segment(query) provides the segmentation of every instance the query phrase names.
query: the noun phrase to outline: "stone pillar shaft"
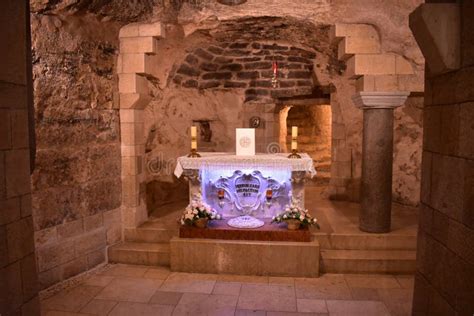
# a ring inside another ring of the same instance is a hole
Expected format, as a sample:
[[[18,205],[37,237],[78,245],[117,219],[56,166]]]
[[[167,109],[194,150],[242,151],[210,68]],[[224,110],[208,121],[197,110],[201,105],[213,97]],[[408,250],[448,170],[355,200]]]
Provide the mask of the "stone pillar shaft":
[[[363,118],[362,170],[361,189],[361,211],[359,217],[359,227],[362,231],[374,233],[385,233],[390,231],[391,219],[392,185],[393,141],[393,109],[403,104],[408,96],[409,92],[361,92],[353,97],[354,104],[364,111]]]
[[[390,232],[391,216],[392,169],[393,157],[393,109],[365,109],[363,115],[363,127],[362,172],[361,195],[361,211],[359,221],[361,230],[369,232]]]

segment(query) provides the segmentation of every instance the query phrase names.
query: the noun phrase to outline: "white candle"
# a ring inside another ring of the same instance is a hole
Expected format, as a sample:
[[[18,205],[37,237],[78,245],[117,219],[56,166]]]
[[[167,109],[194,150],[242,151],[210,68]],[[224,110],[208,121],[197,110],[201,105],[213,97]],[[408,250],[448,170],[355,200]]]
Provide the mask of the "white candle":
[[[197,148],[197,127],[195,126],[191,126],[191,148],[192,150],[196,150]]]
[[[291,150],[297,150],[297,141],[296,140],[292,140],[291,146]]]
[[[296,126],[292,126],[292,138],[296,138],[298,135],[298,127]]]

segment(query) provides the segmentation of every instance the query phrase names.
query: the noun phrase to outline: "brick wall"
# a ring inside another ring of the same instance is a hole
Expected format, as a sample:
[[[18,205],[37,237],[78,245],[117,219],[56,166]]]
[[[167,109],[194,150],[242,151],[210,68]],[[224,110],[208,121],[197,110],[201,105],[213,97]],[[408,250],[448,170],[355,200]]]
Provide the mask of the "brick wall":
[[[178,66],[172,80],[176,84],[186,88],[207,89],[217,88],[242,89],[245,93],[245,102],[254,101],[265,103],[274,103],[273,99],[306,95],[310,95],[313,91],[313,60],[316,56],[314,52],[291,46],[276,43],[248,42],[216,42],[194,50],[186,56],[184,61]],[[271,79],[273,75],[272,66],[272,61],[278,61],[278,77],[279,83],[277,88],[272,88]]]
[[[465,0],[461,8],[461,68],[444,74],[430,75],[427,71],[425,88],[424,131],[420,223],[418,241],[417,268],[413,309],[414,315],[474,315],[474,137],[474,51],[473,38],[474,23],[472,19],[474,12],[474,3]]]
[[[28,29],[29,17],[27,1],[8,0],[0,2],[0,40],[2,44],[0,48],[0,58],[2,62],[0,69],[0,315],[39,315],[39,302],[37,294],[37,275],[34,252],[33,225],[31,209],[30,178],[30,156],[28,130],[28,109],[30,83],[29,68],[26,61],[29,54],[29,42]]]

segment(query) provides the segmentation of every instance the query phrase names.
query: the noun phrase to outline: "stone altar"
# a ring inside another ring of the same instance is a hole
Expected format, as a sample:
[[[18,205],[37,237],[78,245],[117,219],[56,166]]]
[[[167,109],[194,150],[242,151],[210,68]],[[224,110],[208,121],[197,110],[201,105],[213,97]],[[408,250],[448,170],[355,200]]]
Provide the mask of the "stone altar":
[[[228,153],[201,153],[201,158],[192,158],[185,156],[178,158],[175,173],[177,177],[184,175],[189,181],[190,189],[189,196],[190,200],[201,197],[205,203],[213,207],[226,218],[232,218],[243,216],[265,219],[271,218],[281,212],[286,205],[290,204],[292,197],[300,207],[304,207],[304,179],[307,174],[313,177],[316,173],[312,159],[306,154],[301,154],[301,159],[289,159],[285,153],[269,154],[259,154],[252,156],[238,156]],[[259,227],[255,222],[248,227]]]

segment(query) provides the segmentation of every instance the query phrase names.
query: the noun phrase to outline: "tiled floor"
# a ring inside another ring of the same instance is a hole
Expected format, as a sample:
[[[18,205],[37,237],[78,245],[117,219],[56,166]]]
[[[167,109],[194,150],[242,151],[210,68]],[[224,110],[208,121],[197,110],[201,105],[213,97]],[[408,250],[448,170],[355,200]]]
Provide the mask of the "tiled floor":
[[[122,265],[113,265],[104,271],[91,276],[75,287],[65,290],[43,301],[42,306],[43,316],[115,315],[164,315],[263,315],[272,316],[295,315],[365,315],[391,315],[395,316],[410,315],[413,287],[413,276],[326,274],[314,279],[201,274],[174,273],[165,268]]]

